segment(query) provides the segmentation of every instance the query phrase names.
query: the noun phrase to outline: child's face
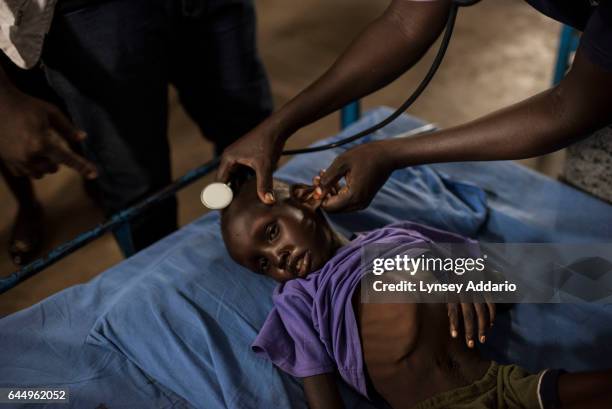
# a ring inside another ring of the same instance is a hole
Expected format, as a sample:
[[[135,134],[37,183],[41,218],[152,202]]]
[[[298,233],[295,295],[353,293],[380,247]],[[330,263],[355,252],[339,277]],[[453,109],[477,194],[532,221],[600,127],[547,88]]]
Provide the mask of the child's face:
[[[275,181],[274,190],[276,201],[275,205],[265,205],[257,198],[255,181],[249,181],[243,185],[231,204],[222,214],[222,231],[224,240],[230,254],[235,261],[255,272],[267,275],[281,282],[304,276],[321,268],[334,254],[338,246],[335,234],[318,208],[320,202],[308,197],[308,190],[297,186],[291,187],[281,182]]]

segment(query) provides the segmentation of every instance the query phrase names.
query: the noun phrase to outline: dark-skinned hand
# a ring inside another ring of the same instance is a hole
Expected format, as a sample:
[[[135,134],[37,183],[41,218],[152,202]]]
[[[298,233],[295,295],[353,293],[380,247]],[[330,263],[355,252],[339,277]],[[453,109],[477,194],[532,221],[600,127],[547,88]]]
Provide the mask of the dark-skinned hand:
[[[267,204],[273,204],[275,200],[272,187],[273,183],[273,173],[280,157],[284,143],[282,140],[277,137],[275,132],[264,122],[225,149],[222,155],[220,165],[217,174],[217,180],[224,183],[229,182],[234,172],[241,166],[245,166],[250,168],[255,172],[257,181],[257,192],[261,201]]]
[[[465,337],[465,342],[469,348],[473,348],[476,344],[475,339],[482,343],[486,342],[486,332],[494,323],[496,316],[496,307],[494,303],[488,302],[483,303],[448,303],[447,305],[451,337],[456,338],[461,334],[460,320],[463,319],[463,333]]]
[[[393,171],[395,170],[389,156],[387,141],[377,141],[358,146],[347,151],[338,156],[324,173],[320,177],[318,185],[327,196],[322,205],[323,209],[330,212],[347,212],[365,209]],[[345,185],[334,194],[331,190],[344,178]]]
[[[45,174],[55,173],[62,164],[75,170],[88,179],[97,178],[97,171],[93,164],[72,151],[67,141],[79,142],[85,139],[85,133],[77,129],[56,106],[14,90],[4,93],[0,99],[0,157],[15,176],[28,176],[41,179]]]

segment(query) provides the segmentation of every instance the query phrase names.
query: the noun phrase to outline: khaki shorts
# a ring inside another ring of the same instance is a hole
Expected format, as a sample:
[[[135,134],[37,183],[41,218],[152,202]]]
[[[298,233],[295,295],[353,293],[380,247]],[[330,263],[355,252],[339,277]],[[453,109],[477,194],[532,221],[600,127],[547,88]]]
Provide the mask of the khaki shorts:
[[[472,384],[440,394],[419,403],[412,409],[537,409],[542,409],[539,389],[541,380],[546,371],[534,375],[515,365],[499,365],[493,362],[482,379]]]

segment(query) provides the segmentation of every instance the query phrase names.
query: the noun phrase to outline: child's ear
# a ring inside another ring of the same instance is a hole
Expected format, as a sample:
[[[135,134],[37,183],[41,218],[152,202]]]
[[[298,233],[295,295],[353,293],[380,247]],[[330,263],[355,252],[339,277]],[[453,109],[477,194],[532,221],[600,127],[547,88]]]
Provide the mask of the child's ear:
[[[300,202],[307,207],[314,211],[320,207],[322,203],[322,198],[315,198],[314,191],[316,187],[314,186],[302,184],[296,184],[291,186],[291,196]]]

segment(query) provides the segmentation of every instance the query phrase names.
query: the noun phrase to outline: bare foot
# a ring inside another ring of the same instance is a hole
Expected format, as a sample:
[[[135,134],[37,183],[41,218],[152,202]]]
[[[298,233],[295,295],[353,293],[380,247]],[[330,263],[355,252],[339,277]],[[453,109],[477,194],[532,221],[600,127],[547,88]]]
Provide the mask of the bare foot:
[[[9,253],[14,264],[18,267],[20,267],[32,261],[42,244],[43,230],[43,210],[39,203],[35,203],[24,206],[19,206],[17,217],[14,225],[9,249]]]

